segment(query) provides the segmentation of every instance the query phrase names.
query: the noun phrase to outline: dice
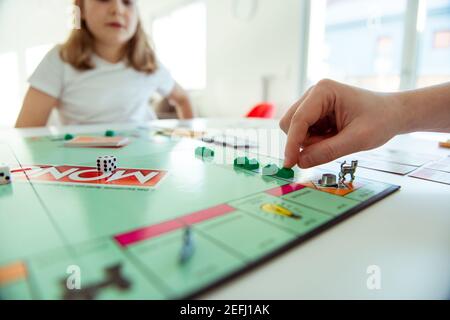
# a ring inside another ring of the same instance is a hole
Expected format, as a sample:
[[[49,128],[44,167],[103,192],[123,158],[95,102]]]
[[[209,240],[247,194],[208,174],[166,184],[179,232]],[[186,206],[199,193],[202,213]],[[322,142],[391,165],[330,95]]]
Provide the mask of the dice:
[[[102,156],[97,159],[97,170],[100,172],[106,173],[110,173],[116,170],[117,168],[117,158],[113,156]]]
[[[0,164],[0,185],[5,185],[11,183],[11,175],[9,166],[8,166],[5,164]]]

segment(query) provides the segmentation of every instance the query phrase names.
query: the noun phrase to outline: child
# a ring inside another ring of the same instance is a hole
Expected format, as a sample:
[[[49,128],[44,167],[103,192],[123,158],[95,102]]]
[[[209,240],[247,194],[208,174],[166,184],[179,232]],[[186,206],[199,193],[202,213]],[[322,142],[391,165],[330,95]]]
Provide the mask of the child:
[[[175,104],[179,117],[183,119],[192,118],[192,109],[187,95],[180,86],[176,84],[167,70],[157,62],[155,54],[149,45],[138,15],[136,0],[75,0],[75,4],[81,8],[81,29],[73,31],[65,44],[55,47],[49,52],[29,79],[30,87],[25,97],[22,109],[16,123],[16,128],[45,126],[53,108],[57,107],[61,121],[65,125],[104,123],[139,122],[151,120],[157,118],[149,105],[150,98],[154,92],[158,92]]]

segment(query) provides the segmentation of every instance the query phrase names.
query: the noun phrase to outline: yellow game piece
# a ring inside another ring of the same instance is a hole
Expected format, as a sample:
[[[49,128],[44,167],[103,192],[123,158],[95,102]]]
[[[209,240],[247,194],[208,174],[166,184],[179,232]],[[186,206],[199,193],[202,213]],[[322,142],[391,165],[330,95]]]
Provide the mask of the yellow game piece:
[[[439,143],[439,146],[443,148],[450,148],[450,139],[445,142],[445,141]]]
[[[3,285],[16,281],[24,279],[26,279],[27,275],[27,271],[25,265],[21,262],[17,262],[5,266],[1,266],[0,269],[0,286]]]
[[[273,214],[287,217],[297,219],[302,218],[298,215],[297,215],[288,209],[280,205],[268,203],[261,206],[261,209],[266,212],[269,213]]]

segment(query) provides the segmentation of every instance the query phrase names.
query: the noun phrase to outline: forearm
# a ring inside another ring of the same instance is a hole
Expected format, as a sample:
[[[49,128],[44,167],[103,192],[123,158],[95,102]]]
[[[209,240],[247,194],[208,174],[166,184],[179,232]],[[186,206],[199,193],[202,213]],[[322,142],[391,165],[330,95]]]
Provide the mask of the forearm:
[[[396,111],[399,124],[399,133],[407,133],[419,131],[450,132],[450,83],[446,83],[441,85],[426,88],[417,90],[394,94],[393,97],[397,102],[398,106]]]
[[[58,105],[58,100],[48,95],[33,88],[30,88],[25,96],[23,105],[15,125],[16,128],[20,128],[39,127],[45,126],[51,113],[52,109]]]
[[[175,106],[176,107],[176,111],[179,119],[192,119],[193,117],[193,111],[189,97],[187,93],[180,85],[176,84],[170,95],[168,97],[169,103]]]
[[[190,99],[184,99],[181,101],[176,102],[176,109],[179,119],[192,119],[193,117],[193,113],[191,104],[189,100]]]

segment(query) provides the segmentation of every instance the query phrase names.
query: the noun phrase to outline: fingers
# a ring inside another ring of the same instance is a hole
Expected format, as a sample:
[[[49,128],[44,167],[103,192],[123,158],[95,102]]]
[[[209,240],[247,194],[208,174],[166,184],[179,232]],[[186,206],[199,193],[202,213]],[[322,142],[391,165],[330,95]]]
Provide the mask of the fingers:
[[[295,103],[287,112],[283,117],[280,122],[280,128],[287,134],[289,130],[292,118],[295,113],[300,105],[301,105],[308,96],[314,87],[314,86],[307,90],[300,100]]]
[[[292,117],[290,126],[288,131],[288,135],[285,153],[285,159],[284,166],[287,168],[291,168],[298,163],[298,158],[300,149],[307,138],[309,128],[317,122],[321,117],[327,98],[327,94],[317,90],[313,90],[298,108]]]
[[[304,149],[298,157],[298,166],[304,169],[327,163],[349,154],[362,150],[364,145],[364,140],[363,135],[358,134],[358,130],[355,130],[350,127],[347,127],[338,134],[328,139],[325,139],[315,144],[309,146]]]
[[[335,135],[336,134],[325,134],[323,135],[317,135],[311,136],[305,139],[302,146],[304,148],[306,148],[311,145],[316,144],[326,139],[328,139]]]

